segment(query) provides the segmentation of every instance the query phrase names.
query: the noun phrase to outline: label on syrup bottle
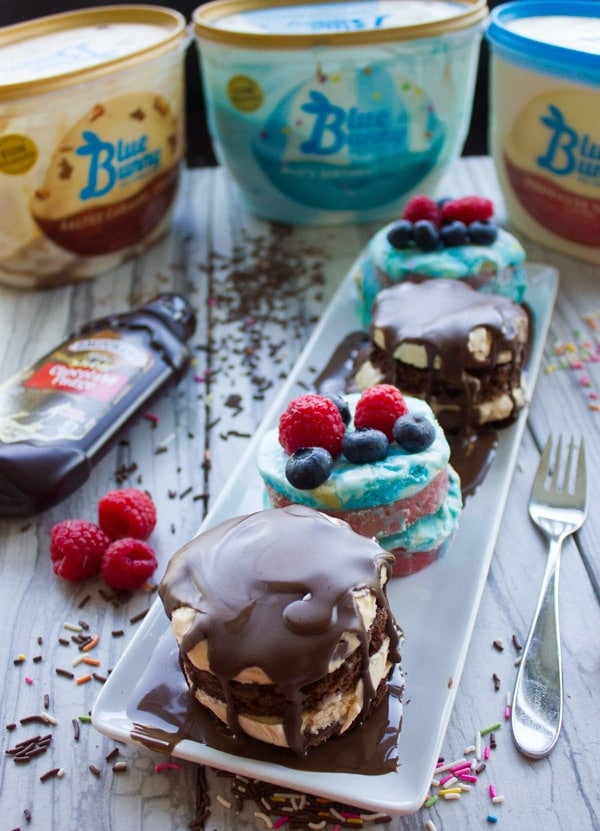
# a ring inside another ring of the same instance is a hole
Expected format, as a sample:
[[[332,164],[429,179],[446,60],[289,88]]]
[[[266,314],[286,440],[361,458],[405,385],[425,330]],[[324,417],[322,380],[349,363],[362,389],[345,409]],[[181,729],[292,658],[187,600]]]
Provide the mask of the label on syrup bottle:
[[[34,440],[44,442],[65,439],[77,441],[83,439],[139,378],[143,373],[148,372],[155,362],[153,354],[142,346],[126,339],[126,334],[107,328],[87,336],[72,338],[24,372],[16,375],[0,386],[0,442],[11,443]]]

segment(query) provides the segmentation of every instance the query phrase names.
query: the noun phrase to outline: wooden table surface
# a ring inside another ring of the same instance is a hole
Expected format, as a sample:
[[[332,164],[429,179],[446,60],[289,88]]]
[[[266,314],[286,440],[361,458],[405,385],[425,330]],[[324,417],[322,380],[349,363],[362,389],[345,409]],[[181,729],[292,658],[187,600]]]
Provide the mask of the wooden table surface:
[[[141,487],[151,493],[158,507],[158,525],[151,539],[162,570],[172,552],[194,535],[306,341],[320,313],[375,227],[282,229],[248,216],[238,202],[236,190],[223,169],[196,169],[185,173],[172,234],[143,256],[93,280],[41,292],[0,288],[0,381],[44,355],[78,325],[109,312],[125,310],[168,288],[188,294],[198,311],[198,328],[192,340],[193,366],[182,381],[135,421],[79,490],[61,504],[33,518],[0,520],[0,604],[7,626],[0,643],[0,726],[4,751],[35,735],[52,735],[47,750],[23,766],[4,753],[0,774],[1,828],[119,831],[201,828],[199,805],[210,799],[206,829],[265,829],[264,808],[249,801],[236,813],[231,779],[182,760],[165,769],[166,757],[136,745],[120,744],[96,731],[87,719],[101,685],[133,636],[154,595],[142,591],[119,603],[102,592],[101,580],[69,585],[52,574],[48,550],[52,524],[67,518],[95,519],[98,499],[115,486]],[[600,338],[600,269],[525,241],[529,260],[557,266],[561,275],[559,295],[498,540],[443,749],[444,758],[459,758],[481,727],[500,721],[495,747],[477,784],[458,801],[441,801],[415,814],[364,826],[393,831],[415,831],[431,821],[438,830],[487,828],[496,816],[499,827],[516,831],[600,828],[600,721],[596,715],[600,698],[600,522],[597,467],[600,459],[600,365],[595,362]],[[534,763],[518,754],[503,715],[506,694],[515,680],[517,652],[512,640],[525,641],[545,561],[545,543],[527,518],[526,503],[539,453],[549,431],[562,429],[586,436],[590,477],[590,512],[582,531],[566,543],[561,573],[560,600],[566,700],[563,732],[551,757]],[[503,219],[503,203],[489,158],[460,159],[440,189],[440,194],[488,194]],[[71,667],[80,654],[64,624],[82,622],[101,637],[92,655],[100,661],[90,682],[79,684],[55,671],[65,667],[81,677],[81,666]],[[506,799],[500,805],[490,802],[489,783]],[[36,714],[50,715],[50,724],[28,721]]]

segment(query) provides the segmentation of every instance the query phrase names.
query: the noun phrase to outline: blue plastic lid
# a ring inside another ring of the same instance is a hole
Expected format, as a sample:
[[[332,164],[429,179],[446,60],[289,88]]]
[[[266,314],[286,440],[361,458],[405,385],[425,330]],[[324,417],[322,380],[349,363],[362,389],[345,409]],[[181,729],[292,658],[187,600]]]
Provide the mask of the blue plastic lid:
[[[534,70],[559,75],[567,75],[572,79],[600,85],[600,0],[516,0],[499,6],[492,11],[486,37],[495,53],[504,58]],[[559,18],[568,18],[563,22]]]

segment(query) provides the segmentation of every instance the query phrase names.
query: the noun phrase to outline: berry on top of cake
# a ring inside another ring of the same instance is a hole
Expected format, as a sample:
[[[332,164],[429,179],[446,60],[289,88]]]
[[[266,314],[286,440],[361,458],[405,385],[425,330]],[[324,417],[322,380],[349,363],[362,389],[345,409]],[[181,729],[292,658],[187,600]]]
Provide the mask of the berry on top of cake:
[[[257,454],[258,470],[265,484],[267,504],[275,508],[295,503],[305,505],[343,519],[357,532],[377,539],[384,548],[394,554],[393,576],[402,576],[415,572],[436,559],[443,552],[457,525],[462,506],[459,477],[449,463],[450,449],[446,438],[429,405],[424,401],[403,395],[394,385],[382,384],[357,394],[329,396],[309,393],[292,400],[280,417],[279,426],[267,432],[260,443]]]
[[[386,695],[388,678],[399,660],[400,633],[390,609],[385,588],[390,572],[390,556],[373,540],[358,535],[346,523],[300,505],[281,509],[262,511],[230,519],[201,533],[172,557],[158,589],[179,647],[182,670],[196,699],[227,725],[235,736],[245,733],[261,741],[302,753],[332,736],[342,734],[365,719]]]
[[[358,356],[355,365],[354,381],[360,390],[381,383],[396,385],[405,392],[428,401],[447,434],[476,432],[489,425],[496,427],[512,422],[524,405],[525,399],[521,370],[528,343],[529,319],[524,308],[507,297],[480,293],[461,281],[440,279],[416,283],[406,282],[385,289],[378,293],[373,306],[369,332],[371,344]]]
[[[355,276],[362,302],[365,319],[367,323],[376,294],[385,287],[408,280],[417,282],[430,278],[444,278],[464,281],[480,291],[504,295],[520,304],[526,291],[525,252],[520,242],[511,234],[495,224],[493,203],[488,199],[476,195],[436,201],[425,195],[417,195],[407,202],[401,218],[380,229],[371,239],[366,252],[359,262]]]

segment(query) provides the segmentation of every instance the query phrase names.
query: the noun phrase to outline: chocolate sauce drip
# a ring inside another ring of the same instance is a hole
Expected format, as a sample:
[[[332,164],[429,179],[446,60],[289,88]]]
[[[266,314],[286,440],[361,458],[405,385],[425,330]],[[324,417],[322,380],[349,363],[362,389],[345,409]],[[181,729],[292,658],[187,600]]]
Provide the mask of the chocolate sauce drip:
[[[389,572],[392,558],[373,541],[367,539],[314,510],[295,505],[287,508],[260,512],[230,519],[198,536],[172,557],[159,590],[169,618],[180,606],[193,608],[197,613],[182,642],[181,648],[186,654],[202,641],[207,641],[209,669],[220,680],[227,705],[227,722],[234,735],[241,733],[231,692],[231,683],[244,668],[259,667],[284,695],[287,704],[283,722],[288,745],[297,752],[304,752],[305,740],[301,734],[302,688],[328,675],[330,662],[345,632],[355,633],[361,645],[365,711],[374,695],[368,671],[368,644],[363,623],[356,606],[355,591],[365,587],[375,595],[378,603],[387,613],[386,631],[390,639],[390,659],[398,662],[398,635],[380,579],[381,568]]]
[[[358,389],[354,381],[354,375],[355,367],[370,350],[371,342],[369,335],[366,331],[359,330],[350,333],[339,343],[323,369],[315,381],[315,390],[324,395],[347,394],[357,392]]]

